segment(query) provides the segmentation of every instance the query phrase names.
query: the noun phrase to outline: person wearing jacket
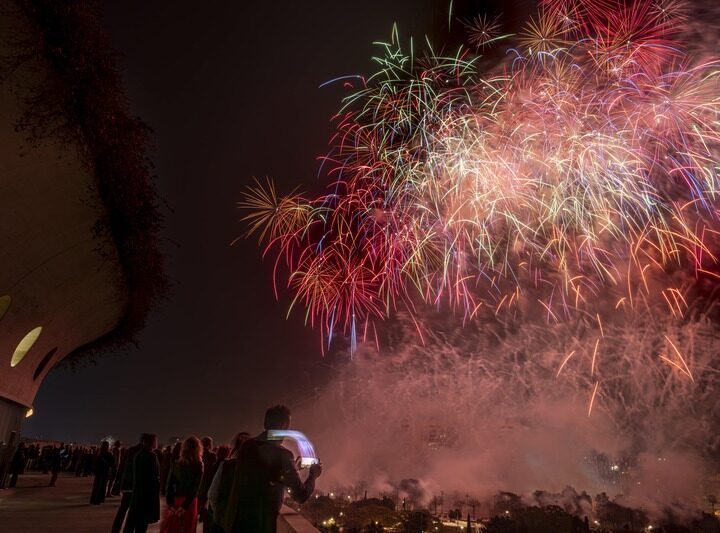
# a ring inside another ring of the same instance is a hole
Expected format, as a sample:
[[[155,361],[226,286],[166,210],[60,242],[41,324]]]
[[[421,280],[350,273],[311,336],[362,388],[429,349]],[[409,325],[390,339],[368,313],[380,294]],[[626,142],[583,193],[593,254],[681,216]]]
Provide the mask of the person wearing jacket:
[[[202,483],[203,473],[202,450],[198,437],[191,436],[184,441],[180,453],[180,460],[175,462],[172,466],[168,476],[166,491],[167,508],[161,529],[161,533],[180,533],[195,532],[198,518],[198,498]]]
[[[277,533],[277,521],[284,494],[289,490],[291,497],[298,503],[304,503],[314,491],[315,481],[322,471],[321,464],[311,465],[307,479],[302,481],[296,468],[293,453],[282,445],[281,441],[268,438],[268,430],[287,430],[290,425],[290,410],[281,404],[268,409],[265,415],[264,427],[265,431],[256,437],[243,443],[237,460],[232,487],[221,525],[226,533]]]
[[[120,533],[131,503],[133,483],[133,463],[135,456],[143,447],[143,442],[147,439],[149,434],[141,434],[139,443],[129,448],[122,454],[118,472],[118,481],[116,481],[121,498],[120,504],[113,522],[111,532],[114,533]]]
[[[107,487],[114,465],[114,459],[110,449],[109,442],[103,441],[96,456],[93,467],[93,471],[94,477],[90,500],[90,504],[97,505],[104,503],[107,491]]]
[[[19,475],[24,474],[25,465],[27,460],[26,451],[26,446],[24,442],[21,442],[16,449],[11,460],[9,470],[10,475],[11,475],[8,487],[12,488],[16,487]]]
[[[203,533],[224,533],[224,530],[220,524],[223,523],[233,482],[237,459],[240,450],[244,442],[250,439],[250,434],[243,431],[237,434],[233,440],[233,446],[229,458],[219,462],[208,491],[208,509],[205,518],[209,517],[208,526]]]
[[[141,448],[135,455],[132,462],[132,493],[124,533],[145,533],[149,525],[158,521],[160,516],[160,506],[159,465],[157,457],[154,451],[157,446],[157,437],[153,434],[144,434]]]

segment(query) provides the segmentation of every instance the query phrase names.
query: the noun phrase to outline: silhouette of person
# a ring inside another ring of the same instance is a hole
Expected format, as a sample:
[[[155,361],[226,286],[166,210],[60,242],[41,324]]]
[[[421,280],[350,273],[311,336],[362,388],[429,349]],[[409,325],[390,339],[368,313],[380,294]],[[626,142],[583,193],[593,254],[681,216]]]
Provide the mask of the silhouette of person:
[[[214,517],[213,510],[210,504],[209,488],[211,488],[218,470],[224,463],[230,455],[231,450],[230,446],[222,445],[217,448],[216,454],[218,458],[213,467],[210,471],[206,470],[203,475],[203,485],[207,484],[208,491],[205,496],[205,506],[203,510],[204,514],[202,519],[203,527],[202,529],[203,533],[213,533],[221,530],[214,522]]]
[[[133,477],[133,463],[135,456],[142,448],[142,443],[145,439],[146,434],[142,434],[138,443],[126,450],[122,455],[121,463],[119,467],[119,489],[121,496],[121,501],[114,520],[111,531],[113,533],[119,533],[125,520],[132,499]]]
[[[265,431],[256,437],[245,442],[240,449],[236,465],[232,488],[222,525],[226,533],[276,533],[276,524],[285,491],[289,490],[291,497],[299,503],[306,501],[314,491],[315,480],[321,475],[322,469],[320,465],[313,465],[306,480],[302,482],[295,466],[293,453],[282,446],[282,442],[268,439],[268,430],[287,430],[290,426],[290,410],[282,405],[277,405],[266,410],[264,425]]]
[[[160,460],[160,481],[161,495],[165,497],[165,492],[167,485],[167,479],[173,463],[174,461],[172,451],[172,447],[168,445],[163,449]]]
[[[122,444],[120,440],[116,440],[113,444],[111,451],[111,454],[113,458],[113,465],[108,480],[106,497],[110,497],[114,494],[119,494],[119,485],[117,492],[114,492],[115,482],[120,476],[119,466],[120,466],[122,455]]]
[[[202,458],[204,469],[206,474],[203,478],[201,486],[198,495],[198,500],[200,517],[204,522],[207,495],[211,481],[217,467],[217,456],[213,449],[213,439],[207,435],[201,439],[203,449]]]
[[[196,530],[198,514],[198,493],[201,486],[203,475],[203,467],[200,440],[193,436],[188,438],[183,442],[180,460],[173,464],[168,476],[166,492],[167,510],[161,529],[162,533],[175,533],[192,532]]]
[[[244,431],[238,433],[233,439],[233,445],[228,459],[221,459],[218,451],[218,460],[217,469],[210,485],[208,493],[208,508],[205,516],[203,533],[224,533],[224,529],[220,525],[224,518],[233,482],[238,454],[244,442],[250,438],[250,434]]]
[[[142,448],[135,454],[132,464],[132,494],[126,523],[124,529],[124,533],[145,533],[149,525],[158,521],[160,517],[160,508],[159,465],[157,457],[154,451],[157,446],[157,437],[153,434],[144,434],[142,440]]]
[[[53,446],[50,456],[50,468],[51,478],[49,484],[50,488],[56,486],[57,479],[62,468],[62,460],[61,447],[57,447]]]
[[[109,442],[103,441],[95,459],[93,470],[94,477],[90,500],[90,504],[98,505],[104,502],[106,497],[107,487],[114,464],[114,459],[110,449]]]
[[[14,454],[10,463],[9,472],[11,475],[8,487],[12,488],[16,487],[19,475],[24,474],[25,465],[27,460],[26,457],[26,446],[24,442],[21,442],[18,446]]]

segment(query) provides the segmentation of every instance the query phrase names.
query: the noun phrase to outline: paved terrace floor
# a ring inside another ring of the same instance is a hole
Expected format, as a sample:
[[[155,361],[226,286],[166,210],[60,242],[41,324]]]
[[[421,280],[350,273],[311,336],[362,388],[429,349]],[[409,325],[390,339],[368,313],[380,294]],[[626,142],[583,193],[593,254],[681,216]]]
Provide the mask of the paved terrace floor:
[[[93,477],[78,478],[73,475],[60,475],[55,487],[48,487],[50,476],[34,472],[20,476],[17,488],[0,490],[0,533],[38,533],[53,532],[74,533],[100,533],[109,532],[120,500],[120,497],[111,497],[102,505],[89,505],[89,500]],[[316,529],[290,508],[284,507],[278,523],[279,533],[317,533]],[[159,533],[159,524],[154,524],[148,529],[148,533]]]
[[[5,533],[43,533],[47,532],[82,533],[98,533],[109,532],[120,500],[120,497],[110,497],[103,505],[90,505],[89,500],[93,477],[78,478],[73,475],[62,475],[58,478],[56,487],[48,487],[50,476],[34,472],[20,476],[17,488],[0,490],[0,532]],[[159,533],[159,526],[156,524],[147,531],[154,533]]]

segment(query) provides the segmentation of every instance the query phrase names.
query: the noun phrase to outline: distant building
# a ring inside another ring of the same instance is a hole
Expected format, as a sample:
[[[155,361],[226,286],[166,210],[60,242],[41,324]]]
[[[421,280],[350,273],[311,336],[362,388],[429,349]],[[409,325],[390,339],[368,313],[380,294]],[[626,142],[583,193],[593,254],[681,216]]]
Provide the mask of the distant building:
[[[143,326],[148,309],[165,289],[161,257],[157,249],[158,202],[151,179],[151,166],[146,156],[147,128],[137,119],[129,117],[113,59],[91,1],[56,2],[51,0],[0,0],[0,443],[20,427],[47,372],[66,357],[75,360],[101,348],[127,341]]]

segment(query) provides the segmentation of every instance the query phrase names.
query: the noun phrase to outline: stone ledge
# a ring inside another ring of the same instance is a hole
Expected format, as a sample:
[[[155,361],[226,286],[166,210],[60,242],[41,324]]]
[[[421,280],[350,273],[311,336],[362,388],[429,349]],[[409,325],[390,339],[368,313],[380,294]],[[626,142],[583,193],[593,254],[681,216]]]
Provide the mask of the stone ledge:
[[[278,518],[278,533],[319,533],[317,529],[306,519],[295,510],[285,505],[283,505]]]

